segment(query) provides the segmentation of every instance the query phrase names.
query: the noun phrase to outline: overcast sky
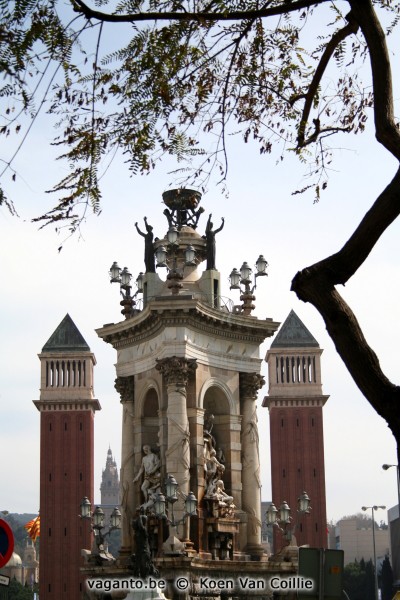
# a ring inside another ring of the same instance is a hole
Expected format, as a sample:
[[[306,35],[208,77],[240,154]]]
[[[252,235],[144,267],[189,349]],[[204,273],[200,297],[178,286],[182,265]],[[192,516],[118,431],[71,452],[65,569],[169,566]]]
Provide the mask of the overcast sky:
[[[130,178],[122,160],[116,160],[103,179],[103,211],[99,217],[88,216],[81,233],[64,242],[62,252],[57,251],[67,234],[50,228],[41,231],[29,220],[51,207],[52,197],[43,192],[68,170],[65,164],[55,163],[53,151],[47,146],[53,134],[45,119],[39,121],[14,166],[19,174],[16,183],[6,182],[21,217],[11,217],[5,208],[0,208],[0,227],[2,244],[1,345],[0,395],[2,442],[0,509],[15,512],[36,512],[39,507],[39,451],[40,415],[31,401],[39,398],[40,364],[37,354],[68,311],[96,357],[95,392],[103,408],[95,417],[95,502],[100,500],[99,486],[109,444],[120,467],[121,417],[119,397],[114,388],[116,352],[97,337],[94,329],[120,320],[119,288],[109,283],[108,271],[114,259],[137,275],[143,269],[143,240],[134,229],[135,220],[142,226],[145,214],[158,237],[165,235],[168,223],[163,215],[162,193],[173,181],[168,172],[177,165],[168,161],[148,176]],[[323,391],[330,396],[324,410],[327,510],[328,520],[359,512],[362,505],[378,504],[390,507],[397,503],[396,470],[382,471],[381,464],[397,462],[394,440],[385,422],[377,415],[355,386],[334,348],[315,309],[299,301],[289,288],[295,272],[340,249],[398,166],[368,134],[352,140],[342,137],[336,142],[339,148],[327,191],[316,205],[311,195],[290,195],[296,187],[304,185],[301,170],[294,156],[277,165],[274,157],[260,157],[257,148],[232,141],[228,176],[229,200],[213,185],[201,201],[205,211],[197,229],[203,234],[208,213],[212,212],[216,227],[225,216],[225,227],[217,237],[217,266],[221,273],[222,293],[239,303],[238,293],[229,289],[228,276],[234,266],[239,269],[244,259],[253,265],[261,252],[269,262],[269,276],[258,282],[255,316],[283,322],[292,308],[324,349],[322,356]],[[400,323],[398,318],[399,282],[398,244],[400,225],[397,221],[383,237],[357,274],[341,292],[356,312],[367,339],[379,357],[384,371],[396,384],[398,377]],[[260,392],[258,399],[263,500],[271,499],[268,410],[260,406],[268,391],[267,384]],[[271,340],[266,341],[259,355],[264,358]],[[386,519],[386,513],[376,513],[377,520]],[[261,370],[267,376],[266,362]]]

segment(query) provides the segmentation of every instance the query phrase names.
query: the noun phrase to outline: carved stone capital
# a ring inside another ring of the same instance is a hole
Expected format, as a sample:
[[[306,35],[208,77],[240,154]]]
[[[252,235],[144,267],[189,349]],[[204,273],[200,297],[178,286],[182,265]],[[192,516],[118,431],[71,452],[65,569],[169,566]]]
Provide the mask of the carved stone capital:
[[[117,377],[115,380],[114,386],[116,390],[120,395],[121,403],[129,402],[129,401],[133,402],[134,398],[134,376],[121,377]]]
[[[262,375],[255,373],[240,373],[240,379],[239,377],[240,387],[240,394],[241,398],[245,398],[256,399],[258,390],[262,388],[265,383],[265,379]]]
[[[186,387],[189,377],[197,368],[197,364],[196,359],[187,359],[180,357],[173,356],[162,359],[156,359],[156,368],[164,377],[167,384],[174,384],[180,387]]]

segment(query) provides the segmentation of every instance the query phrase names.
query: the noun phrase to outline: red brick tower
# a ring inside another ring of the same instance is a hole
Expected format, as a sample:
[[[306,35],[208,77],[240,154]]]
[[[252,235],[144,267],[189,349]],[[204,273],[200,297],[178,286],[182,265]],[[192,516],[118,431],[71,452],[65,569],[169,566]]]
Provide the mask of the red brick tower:
[[[41,377],[40,400],[34,402],[41,414],[40,514],[41,520],[39,582],[41,600],[79,600],[85,582],[79,571],[82,564],[81,549],[91,547],[91,536],[87,522],[83,522],[78,518],[80,502],[85,495],[93,501],[94,491],[94,412],[100,408],[99,402],[94,398],[93,385],[93,367],[96,361],[94,355],[71,319],[68,313],[43,348],[39,356],[41,363]]]
[[[272,343],[266,357],[269,373],[269,395],[264,399],[263,406],[269,407],[270,425],[272,500],[278,509],[282,501],[286,500],[292,511],[293,522],[297,524],[294,533],[298,545],[308,544],[313,547],[326,548],[327,544],[325,478],[324,463],[323,418],[322,409],[328,397],[322,394],[320,359],[322,352],[318,343],[292,310]],[[309,515],[297,514],[297,499],[304,490],[310,496],[312,509]],[[275,552],[283,545],[281,536],[274,530]]]

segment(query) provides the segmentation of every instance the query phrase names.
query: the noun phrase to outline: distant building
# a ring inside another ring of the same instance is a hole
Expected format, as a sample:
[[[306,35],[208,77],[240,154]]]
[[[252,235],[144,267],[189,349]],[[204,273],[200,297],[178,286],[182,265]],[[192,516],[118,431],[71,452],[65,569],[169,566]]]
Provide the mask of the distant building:
[[[0,570],[0,574],[7,576],[11,579],[15,578],[20,583],[23,585],[27,584],[31,588],[38,580],[38,572],[39,564],[36,558],[36,551],[34,543],[28,538],[22,554],[22,559],[15,551],[6,565]]]
[[[389,531],[391,556],[391,564],[393,572],[393,580],[395,589],[400,589],[400,529],[399,506],[397,505],[388,510],[388,517]]]
[[[349,518],[341,519],[332,530],[335,536],[334,545],[330,545],[333,548],[344,550],[344,564],[346,564],[363,559],[366,561],[373,560],[373,544],[372,521],[364,521],[356,516],[355,516]],[[375,526],[375,541],[377,564],[384,559],[385,555],[389,555],[389,529],[383,529]]]
[[[102,472],[102,478],[100,487],[101,497],[101,507],[105,514],[105,523],[108,525],[111,513],[115,507],[120,506],[120,488],[118,470],[116,462],[112,454],[111,448],[110,447],[107,453],[106,465]]]
[[[261,535],[261,542],[263,547],[266,554],[272,554],[272,540],[273,532],[271,527],[267,526],[265,514],[267,510],[271,503],[271,501],[261,501],[261,518],[262,522]]]

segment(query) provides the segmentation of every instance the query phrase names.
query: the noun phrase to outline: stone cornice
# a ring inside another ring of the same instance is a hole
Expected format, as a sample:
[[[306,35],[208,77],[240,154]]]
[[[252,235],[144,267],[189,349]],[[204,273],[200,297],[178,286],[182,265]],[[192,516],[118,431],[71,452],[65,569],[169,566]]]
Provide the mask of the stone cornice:
[[[145,309],[130,319],[116,324],[108,324],[96,330],[98,336],[118,350],[156,336],[161,331],[167,327],[185,326],[210,335],[227,339],[261,343],[268,337],[272,336],[280,324],[271,319],[261,320],[254,317],[247,317],[223,311],[209,306],[195,299],[184,297],[178,297],[169,296],[149,302]]]
[[[101,410],[101,405],[97,399],[85,400],[77,400],[72,400],[34,400],[33,402],[36,407],[40,412],[57,411],[81,411],[90,410],[92,411]]]
[[[263,401],[262,404],[263,407],[274,408],[292,408],[315,407],[323,407],[330,395],[321,395],[319,396],[314,396],[292,397],[284,396],[280,397],[276,396],[266,396]]]

